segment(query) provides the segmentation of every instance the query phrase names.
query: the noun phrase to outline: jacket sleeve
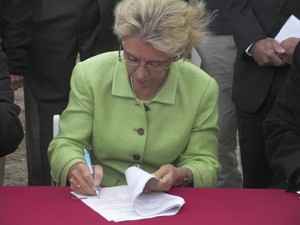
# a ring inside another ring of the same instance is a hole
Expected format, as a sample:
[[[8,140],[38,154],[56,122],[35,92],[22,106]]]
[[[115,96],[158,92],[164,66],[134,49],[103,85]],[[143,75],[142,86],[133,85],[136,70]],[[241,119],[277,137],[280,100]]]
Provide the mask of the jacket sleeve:
[[[27,63],[27,47],[31,39],[32,23],[31,24],[34,5],[34,0],[0,0],[5,2],[2,3],[1,20],[1,37],[3,42],[2,45],[3,50],[9,59],[7,63],[9,74],[22,75],[25,67]]]
[[[299,100],[300,92],[300,42],[296,48],[294,54],[294,60],[290,72],[284,85],[282,91],[278,97],[272,110],[264,122],[264,129],[266,141],[266,148],[267,158],[272,168],[276,173],[283,174],[284,180],[288,181],[286,188],[290,189],[292,184],[292,177],[297,170],[299,174],[300,164],[300,108]],[[300,178],[300,174],[295,175]]]
[[[13,92],[10,88],[10,78],[7,69],[5,61],[5,57],[0,48],[0,157],[7,155],[15,151],[23,138],[23,129],[20,121],[18,117],[20,110],[18,106],[13,103],[14,96]]]
[[[267,37],[262,26],[253,11],[252,6],[251,0],[224,0],[222,6],[224,14],[228,19],[229,17],[230,22],[233,32],[234,39],[238,48],[244,52],[251,44],[260,39]]]

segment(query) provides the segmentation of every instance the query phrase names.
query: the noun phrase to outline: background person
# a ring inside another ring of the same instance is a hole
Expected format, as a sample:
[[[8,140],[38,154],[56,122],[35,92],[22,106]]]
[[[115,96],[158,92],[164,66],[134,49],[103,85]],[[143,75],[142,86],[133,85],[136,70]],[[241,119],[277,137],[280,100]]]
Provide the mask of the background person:
[[[14,95],[13,91],[23,86],[23,76],[27,61],[27,46],[30,40],[31,34],[31,19],[33,7],[33,2],[30,0],[1,0],[0,3],[0,184],[2,185],[4,180],[5,166],[5,156],[16,150],[23,138],[23,131],[21,123],[18,117],[20,110],[18,106],[14,104]]]
[[[109,50],[118,49],[118,42],[112,31],[113,21],[113,9],[117,0],[36,0],[34,15],[34,29],[31,42],[29,48],[29,63],[24,84],[25,110],[26,134],[26,144],[28,175],[28,185],[51,185],[50,167],[47,154],[47,150],[49,143],[53,137],[52,125],[53,115],[60,114],[66,108],[69,96],[71,74],[79,53],[81,61],[95,55]]]
[[[203,3],[194,8],[181,0],[122,0],[115,10],[115,23],[114,30],[121,42],[123,51],[105,53],[77,64],[72,74],[70,100],[68,106],[61,116],[59,134],[51,142],[49,148],[49,157],[54,185],[65,185],[69,182],[72,189],[82,194],[95,194],[95,185],[112,186],[126,184],[124,173],[128,167],[135,165],[157,176],[163,182],[157,182],[146,188],[156,191],[167,191],[173,186],[215,187],[220,171],[220,165],[217,158],[218,141],[217,112],[218,88],[215,80],[197,67],[183,60],[190,54],[192,47],[202,41],[207,23]],[[84,160],[83,149],[90,149],[94,168],[94,181]]]
[[[294,53],[294,60],[289,74],[281,92],[276,101],[272,110],[264,122],[264,129],[266,141],[266,152],[267,158],[274,173],[274,175],[269,187],[272,188],[285,188],[291,191],[300,191],[300,104],[299,100],[300,92],[300,43],[299,41]]]
[[[262,1],[258,0],[228,0],[224,3],[225,15],[229,17],[233,32],[234,39],[237,47],[237,59],[235,65],[232,93],[232,99],[235,105],[242,167],[243,171],[243,187],[248,188],[265,188],[269,186],[272,176],[272,171],[268,163],[265,152],[265,143],[263,131],[263,121],[269,113],[280,90],[287,76],[290,66],[287,59],[292,57],[294,49],[297,43],[297,39],[289,38],[280,43],[273,39],[287,20],[293,14],[300,19],[300,1],[296,0],[266,0]]]

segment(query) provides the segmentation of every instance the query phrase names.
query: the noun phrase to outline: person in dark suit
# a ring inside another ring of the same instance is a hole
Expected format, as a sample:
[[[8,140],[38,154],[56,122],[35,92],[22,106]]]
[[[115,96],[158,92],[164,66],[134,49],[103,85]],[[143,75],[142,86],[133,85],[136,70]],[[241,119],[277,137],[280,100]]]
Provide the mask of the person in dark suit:
[[[31,26],[31,19],[33,7],[32,0],[1,0],[0,3],[0,185],[2,185],[4,180],[5,164],[5,156],[15,151],[19,145],[24,135],[22,125],[18,116],[20,112],[20,107],[14,104],[14,93],[13,91],[22,86],[23,75],[26,64],[26,60],[27,56],[26,51],[26,47],[30,40]]]
[[[274,175],[269,187],[272,188],[285,188],[290,191],[300,191],[300,104],[299,100],[300,92],[300,41],[295,50],[293,63],[288,77],[280,94],[277,99],[271,112],[264,122],[264,129],[266,141],[266,155],[271,167],[274,171]]]
[[[300,19],[300,2],[297,0],[267,0],[263,1],[257,0],[230,0],[224,1],[225,13],[229,18],[233,29],[234,39],[238,49],[233,82],[233,91],[232,98],[236,108],[236,112],[243,173],[243,186],[246,188],[264,188],[268,187],[272,176],[272,172],[268,164],[265,153],[265,142],[263,132],[263,121],[269,113],[290,69],[288,59],[292,57],[297,41],[295,38],[290,38],[278,43],[274,38],[283,25],[292,14]]]
[[[48,146],[53,136],[52,125],[53,114],[61,114],[67,105],[70,88],[70,77],[78,56],[80,60],[84,60],[99,53],[118,49],[119,45],[117,39],[113,33],[113,8],[118,0],[36,0],[34,15],[34,28],[31,42],[29,48],[29,62],[24,84],[25,109],[26,125],[26,141],[28,172],[28,185],[51,185],[50,170],[47,153]]]

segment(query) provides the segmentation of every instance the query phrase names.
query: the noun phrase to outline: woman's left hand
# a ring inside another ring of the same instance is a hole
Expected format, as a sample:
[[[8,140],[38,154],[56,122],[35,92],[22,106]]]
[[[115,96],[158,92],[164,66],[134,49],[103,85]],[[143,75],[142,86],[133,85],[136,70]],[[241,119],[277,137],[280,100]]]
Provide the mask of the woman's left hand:
[[[183,169],[181,168],[174,167],[173,165],[169,164],[165,165],[164,165],[158,170],[153,174],[160,180],[153,179],[149,180],[146,185],[144,189],[143,193],[155,192],[168,191],[174,186],[180,186],[180,185],[184,179],[185,174]]]

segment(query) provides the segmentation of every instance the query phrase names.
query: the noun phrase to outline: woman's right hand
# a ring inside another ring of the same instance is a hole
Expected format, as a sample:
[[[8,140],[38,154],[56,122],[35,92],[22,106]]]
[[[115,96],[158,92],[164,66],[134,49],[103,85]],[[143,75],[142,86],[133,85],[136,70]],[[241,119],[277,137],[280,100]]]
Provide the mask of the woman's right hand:
[[[73,165],[72,165],[69,171],[68,176],[70,184],[71,189],[76,192],[82,194],[96,195],[96,187],[100,185],[102,178],[103,174],[103,170],[101,166],[97,165],[91,166],[93,167],[94,175],[92,176],[88,167],[86,163],[77,163]]]

